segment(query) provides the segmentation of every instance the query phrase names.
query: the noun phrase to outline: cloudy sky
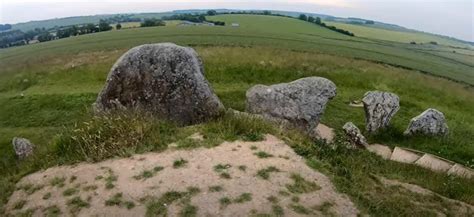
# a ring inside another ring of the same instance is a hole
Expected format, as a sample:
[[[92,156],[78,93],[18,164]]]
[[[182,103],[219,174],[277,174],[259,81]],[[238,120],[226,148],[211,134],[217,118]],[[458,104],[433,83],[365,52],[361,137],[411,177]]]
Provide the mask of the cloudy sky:
[[[266,9],[311,12],[344,17],[358,17],[396,24],[419,30],[451,36],[465,40],[474,41],[474,0],[206,0],[202,1],[198,0],[92,0],[0,0],[0,23],[14,23],[71,16],[119,13],[160,12],[181,9],[206,9],[217,8],[240,9]]]

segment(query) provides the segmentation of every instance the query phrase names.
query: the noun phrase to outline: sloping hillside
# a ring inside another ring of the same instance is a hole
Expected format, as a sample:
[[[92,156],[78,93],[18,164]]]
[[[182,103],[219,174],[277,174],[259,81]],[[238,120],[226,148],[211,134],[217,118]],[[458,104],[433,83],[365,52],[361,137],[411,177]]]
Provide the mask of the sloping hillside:
[[[221,15],[208,18],[211,19],[224,21],[228,24],[235,22],[240,23],[240,27],[227,26],[223,27],[189,27],[140,28],[131,30],[115,31],[69,38],[45,43],[0,50],[2,71],[8,71],[2,63],[13,61],[19,56],[25,57],[46,58],[51,54],[60,54],[64,55],[81,52],[86,50],[93,51],[100,51],[126,48],[145,43],[168,41],[193,45],[227,45],[250,46],[255,45],[294,50],[318,52],[374,61],[416,70],[442,77],[473,85],[474,81],[474,63],[459,63],[457,56],[465,54],[459,53],[454,57],[449,57],[438,55],[430,50],[413,49],[409,44],[383,41],[375,41],[367,39],[347,36],[326,29],[313,24],[294,19],[281,17],[250,15]]]

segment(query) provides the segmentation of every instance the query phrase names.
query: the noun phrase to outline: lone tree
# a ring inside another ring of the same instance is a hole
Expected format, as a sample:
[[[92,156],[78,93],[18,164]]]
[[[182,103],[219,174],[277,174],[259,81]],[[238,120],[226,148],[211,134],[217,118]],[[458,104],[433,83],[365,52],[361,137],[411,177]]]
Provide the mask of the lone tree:
[[[209,10],[208,12],[207,10],[207,15],[212,16],[213,16],[217,15],[217,11],[213,10]]]
[[[271,15],[272,14],[271,11],[267,10],[263,11],[263,14],[266,15]]]
[[[116,29],[119,30],[122,28],[122,25],[119,23],[116,24]]]
[[[308,19],[307,15],[303,14],[300,14],[299,19],[302,20],[307,21]]]
[[[312,22],[311,23],[315,22],[315,18],[311,16],[309,17],[308,18],[308,22]]]

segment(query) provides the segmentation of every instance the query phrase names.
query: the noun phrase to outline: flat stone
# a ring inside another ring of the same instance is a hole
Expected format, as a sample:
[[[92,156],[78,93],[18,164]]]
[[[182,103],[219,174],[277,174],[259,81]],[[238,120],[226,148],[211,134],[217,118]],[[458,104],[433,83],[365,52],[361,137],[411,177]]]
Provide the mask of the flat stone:
[[[372,145],[368,145],[366,148],[368,151],[374,153],[379,156],[383,158],[384,159],[388,160],[390,159],[392,154],[392,150],[387,146],[378,144],[370,144]]]
[[[454,163],[450,162],[446,160],[430,154],[426,154],[421,157],[421,158],[417,160],[414,164],[437,172],[446,172],[454,166]]]
[[[399,147],[395,147],[392,154],[390,158],[390,160],[399,162],[404,163],[409,163],[409,164],[413,163],[423,156],[422,155],[421,153],[406,149],[401,148]]]
[[[328,143],[332,143],[334,139],[335,135],[334,130],[331,128],[323,124],[320,124],[316,127],[315,132],[316,138],[319,139],[325,140]]]
[[[470,179],[470,178],[474,177],[474,171],[466,167],[456,163],[456,164],[449,169],[447,173],[449,175],[454,175]]]

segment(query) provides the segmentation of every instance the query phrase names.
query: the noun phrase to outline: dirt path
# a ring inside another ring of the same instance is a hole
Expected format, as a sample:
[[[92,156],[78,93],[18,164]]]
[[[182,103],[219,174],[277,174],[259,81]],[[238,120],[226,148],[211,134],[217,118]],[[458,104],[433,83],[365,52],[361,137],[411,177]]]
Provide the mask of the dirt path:
[[[260,214],[269,214],[273,216],[325,216],[329,215],[344,216],[356,216],[359,212],[347,196],[337,193],[327,177],[307,166],[304,159],[299,156],[289,147],[275,137],[267,135],[264,142],[240,142],[224,143],[212,149],[201,148],[190,150],[169,150],[165,152],[136,155],[130,158],[110,160],[95,164],[82,163],[74,166],[65,166],[53,168],[24,177],[18,184],[6,207],[8,213],[31,212],[36,216],[43,216],[49,214],[87,216],[158,216],[162,215],[175,216],[250,216]]]

